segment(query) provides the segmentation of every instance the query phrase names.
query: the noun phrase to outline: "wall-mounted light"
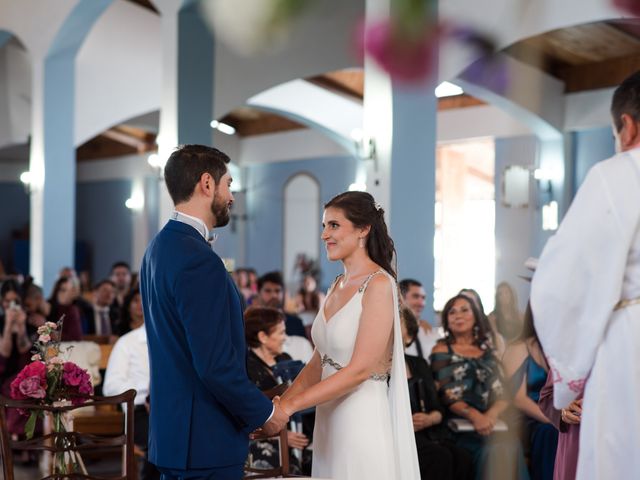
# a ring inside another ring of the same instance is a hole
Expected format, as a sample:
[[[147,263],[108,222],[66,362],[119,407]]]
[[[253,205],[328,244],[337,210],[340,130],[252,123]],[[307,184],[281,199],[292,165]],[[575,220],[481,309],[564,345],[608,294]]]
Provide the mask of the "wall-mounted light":
[[[236,129],[232,126],[222,122],[220,122],[216,120],[212,120],[210,123],[211,128],[216,129],[222,133],[226,134],[227,135],[233,135],[236,133]]]
[[[355,128],[351,131],[350,135],[355,144],[356,150],[361,159],[376,159],[376,147],[374,139],[361,129],[359,128]]]
[[[548,231],[552,231],[557,230],[558,226],[558,204],[556,201],[552,201],[547,204],[542,206],[542,226],[543,230]]]
[[[125,206],[129,209],[137,211],[143,210],[144,206],[144,195],[141,193],[135,193],[125,201]]]
[[[30,193],[31,190],[32,174],[30,171],[26,171],[21,173],[19,178],[23,185],[27,193]]]

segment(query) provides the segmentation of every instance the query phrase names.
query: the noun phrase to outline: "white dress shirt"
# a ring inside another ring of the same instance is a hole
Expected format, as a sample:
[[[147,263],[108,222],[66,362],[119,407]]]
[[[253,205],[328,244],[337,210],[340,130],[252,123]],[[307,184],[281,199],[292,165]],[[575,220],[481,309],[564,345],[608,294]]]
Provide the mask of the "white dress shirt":
[[[108,361],[103,387],[103,393],[108,396],[120,394],[132,388],[138,391],[134,401],[135,405],[143,405],[149,393],[150,374],[146,331],[144,325],[122,336],[115,344]]]

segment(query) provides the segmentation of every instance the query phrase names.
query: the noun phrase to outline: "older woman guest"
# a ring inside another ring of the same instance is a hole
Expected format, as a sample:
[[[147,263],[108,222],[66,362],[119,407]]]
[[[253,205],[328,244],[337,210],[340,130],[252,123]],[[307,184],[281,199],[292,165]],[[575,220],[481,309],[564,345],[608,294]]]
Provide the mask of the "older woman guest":
[[[248,345],[247,362],[247,369],[249,377],[261,390],[268,390],[277,386],[281,382],[275,377],[272,368],[280,361],[291,360],[290,356],[283,352],[283,346],[286,339],[285,328],[285,316],[280,310],[266,307],[249,307],[245,313],[245,338]],[[250,463],[254,468],[268,469],[276,467],[279,457],[277,441],[252,441],[250,445]],[[302,433],[288,431],[288,443],[290,447],[304,449],[309,443],[308,437]],[[299,472],[300,466],[296,464],[295,457],[291,457],[293,473]]]
[[[465,450],[453,444],[453,436],[443,423],[445,411],[443,406],[439,400],[431,369],[426,360],[422,357],[405,354],[405,360],[411,400],[413,422],[421,477],[433,480],[470,480],[473,475],[473,467],[471,455]],[[405,347],[410,346],[416,339],[420,327],[417,318],[408,307],[402,306],[400,311],[401,327]]]
[[[505,399],[501,368],[493,350],[489,332],[481,321],[479,313],[474,303],[464,295],[457,295],[448,301],[442,312],[442,320],[445,331],[445,338],[434,347],[431,362],[442,400],[448,410],[449,416],[460,417],[469,421],[473,431],[456,433],[456,444],[468,450],[474,457],[477,479],[529,479],[519,442],[510,440],[507,436],[493,432],[497,421],[509,404]]]

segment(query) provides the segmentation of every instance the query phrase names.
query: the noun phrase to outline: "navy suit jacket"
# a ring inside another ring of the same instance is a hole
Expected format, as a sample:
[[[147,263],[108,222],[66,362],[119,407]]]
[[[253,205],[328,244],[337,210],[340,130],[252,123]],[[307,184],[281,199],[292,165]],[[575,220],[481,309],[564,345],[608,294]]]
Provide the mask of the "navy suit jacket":
[[[248,454],[248,434],[266,421],[272,410],[272,404],[248,379],[246,368],[246,350],[241,305],[239,295],[221,260],[197,231],[186,224],[171,219],[151,242],[145,253],[140,272],[140,280],[150,360],[150,395],[149,460],[157,466],[183,470],[209,468],[243,464]]]

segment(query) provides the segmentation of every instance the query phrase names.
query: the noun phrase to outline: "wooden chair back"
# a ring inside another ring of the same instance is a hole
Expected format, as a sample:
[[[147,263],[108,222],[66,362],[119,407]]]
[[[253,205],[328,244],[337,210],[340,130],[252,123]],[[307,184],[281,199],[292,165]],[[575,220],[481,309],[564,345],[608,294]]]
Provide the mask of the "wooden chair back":
[[[45,480],[59,480],[71,478],[85,480],[104,480],[108,478],[115,480],[135,480],[137,476],[137,465],[134,455],[133,431],[134,425],[134,398],[136,394],[135,390],[131,389],[119,395],[108,397],[88,396],[86,402],[80,405],[73,405],[58,407],[42,405],[24,400],[15,400],[0,396],[0,452],[2,456],[3,471],[5,480],[14,480],[14,468],[12,450],[23,450],[39,452],[49,452],[53,455],[72,452],[81,458],[83,453],[89,454],[108,451],[119,448],[123,449],[123,458],[124,464],[120,475],[111,477],[99,476],[93,476],[85,472],[78,472],[62,474],[52,474],[42,478]],[[37,434],[30,440],[12,440],[7,428],[7,409],[14,408],[30,411],[36,410],[48,414],[72,412],[81,408],[92,407],[115,406],[126,403],[126,424],[123,432],[117,435],[99,435],[72,431]]]
[[[280,456],[280,463],[278,467],[270,469],[261,469],[250,467],[245,467],[245,480],[262,479],[277,477],[287,478],[290,477],[289,473],[290,461],[289,457],[288,436],[287,438],[288,431],[286,425],[276,436],[268,436],[264,434],[258,434],[254,436],[254,440],[262,440],[272,438],[278,438],[280,446],[279,450]],[[282,395],[289,386],[286,384],[281,384],[271,389],[262,392],[271,400],[276,396]]]

